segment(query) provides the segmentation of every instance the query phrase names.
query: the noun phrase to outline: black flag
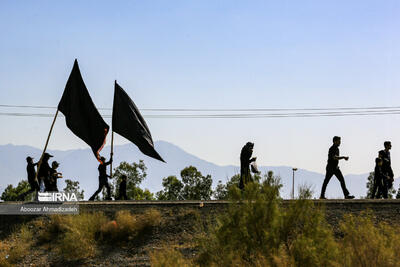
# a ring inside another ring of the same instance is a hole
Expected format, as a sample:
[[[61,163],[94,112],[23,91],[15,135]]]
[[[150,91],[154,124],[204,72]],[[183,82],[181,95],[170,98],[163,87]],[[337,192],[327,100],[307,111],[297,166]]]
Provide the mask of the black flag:
[[[138,147],[144,154],[159,160],[165,162],[157,152],[155,151],[153,141],[150,132],[146,123],[135,104],[124,90],[115,82],[114,101],[113,105],[112,126],[112,130],[117,133],[126,138],[138,146]]]
[[[85,85],[80,72],[77,60],[75,60],[74,65],[68,80],[62,97],[58,106],[58,110],[62,112],[65,115],[67,127],[77,136],[87,143],[91,148],[97,159],[99,159],[99,153],[105,143],[107,134],[109,130],[109,126],[105,122],[99,113],[94,104]]]

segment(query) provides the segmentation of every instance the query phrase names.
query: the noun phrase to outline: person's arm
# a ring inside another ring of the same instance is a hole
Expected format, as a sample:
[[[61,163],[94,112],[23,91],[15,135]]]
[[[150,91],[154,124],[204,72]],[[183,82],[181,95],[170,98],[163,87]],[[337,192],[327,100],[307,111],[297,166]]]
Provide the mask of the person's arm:
[[[250,159],[250,163],[256,161],[257,157],[254,157]]]
[[[334,159],[339,160],[345,159],[346,161],[350,158],[347,156],[336,156],[335,154]]]
[[[111,164],[113,161],[112,156],[109,161],[105,163],[106,166]]]
[[[343,159],[348,160],[349,158],[350,157],[344,156],[337,156],[336,153],[337,152],[335,148],[333,147],[332,146],[329,150],[328,157],[330,159],[337,160],[341,160]]]
[[[394,180],[394,174],[392,169],[390,165],[388,171],[390,172],[388,173],[390,178],[390,179]]]

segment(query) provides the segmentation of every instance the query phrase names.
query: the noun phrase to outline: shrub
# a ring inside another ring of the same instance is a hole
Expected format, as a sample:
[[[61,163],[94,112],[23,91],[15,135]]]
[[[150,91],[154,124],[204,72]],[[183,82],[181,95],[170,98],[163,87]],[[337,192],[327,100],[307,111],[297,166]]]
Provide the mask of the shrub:
[[[385,266],[389,267],[394,266],[399,266],[398,257],[400,253],[400,231],[396,228],[385,223],[379,223],[378,225],[374,225],[374,218],[370,212],[363,212],[360,216],[346,215],[340,226],[344,234],[341,244],[342,264],[348,266]]]
[[[326,223],[323,211],[313,205],[309,198],[309,190],[301,190],[304,194],[300,195],[300,199],[296,201],[284,210],[281,205],[279,197],[280,182],[275,179],[268,179],[261,184],[255,183],[247,184],[244,193],[233,187],[230,193],[232,202],[226,215],[222,215],[218,220],[218,224],[209,237],[203,239],[200,245],[200,254],[196,262],[202,266],[218,265],[225,266],[335,266],[338,253],[338,248],[329,225]]]
[[[56,246],[51,248],[66,261],[75,261],[96,255],[96,246],[95,239],[96,235],[100,230],[101,226],[107,222],[106,216],[103,213],[97,212],[95,213],[84,213],[77,215],[53,215],[49,217],[49,221],[47,223],[42,220],[35,223],[39,230],[38,237],[38,241],[44,243],[52,241],[57,242]]]
[[[65,260],[78,260],[96,255],[96,249],[95,238],[101,227],[107,220],[106,216],[102,213],[99,212],[95,213],[84,213],[77,215],[59,216],[63,219],[54,221],[66,224],[63,226],[54,226],[55,229],[67,230],[59,241],[59,251]]]
[[[286,209],[281,211],[280,215],[282,223],[279,228],[280,234],[280,239],[279,243],[284,245],[287,253],[292,259],[296,266],[334,266],[338,255],[338,247],[333,235],[331,227],[327,224],[323,210],[315,206],[311,201],[300,196],[300,199],[294,202]],[[308,191],[304,190],[305,196],[309,196]]]
[[[34,224],[35,229],[38,229],[37,234],[37,238],[39,243],[46,243],[51,241],[56,240],[63,234],[68,230],[67,225],[65,222],[65,217],[57,214],[58,215],[51,215],[46,221],[45,217],[35,221]]]
[[[201,243],[201,252],[198,261],[199,264],[205,266],[214,264],[224,266],[231,266],[231,263],[239,261],[249,264],[254,262],[256,255],[263,255],[279,248],[279,227],[280,223],[278,214],[279,210],[279,185],[273,185],[269,182],[265,182],[261,185],[254,183],[247,184],[243,195],[238,188],[232,187],[229,194],[233,202],[228,209],[227,214],[222,215],[218,218],[216,227],[212,232],[210,237],[204,239]]]
[[[55,242],[56,245],[49,248],[62,257],[63,261],[78,261],[87,258],[93,257],[98,253],[99,244],[104,242],[114,244],[123,241],[128,241],[139,237],[149,232],[155,226],[161,224],[161,213],[157,210],[151,209],[146,211],[142,214],[134,215],[125,210],[119,211],[116,215],[114,220],[109,220],[102,212],[90,213],[82,213],[78,215],[53,215],[49,217],[47,222],[44,217],[34,222],[35,229],[38,229],[37,240],[41,243]]]
[[[152,230],[152,228],[160,224],[161,222],[161,213],[157,210],[151,209],[147,210],[142,214],[133,215],[127,210],[118,211],[115,217],[115,221],[111,221],[105,224],[101,228],[101,237],[103,241],[110,242],[120,242],[132,240],[137,238],[148,233]]]

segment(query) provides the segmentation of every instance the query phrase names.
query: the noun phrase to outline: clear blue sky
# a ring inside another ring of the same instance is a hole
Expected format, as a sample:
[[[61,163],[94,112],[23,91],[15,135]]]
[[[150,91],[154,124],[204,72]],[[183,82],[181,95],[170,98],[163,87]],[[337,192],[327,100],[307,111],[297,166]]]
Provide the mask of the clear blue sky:
[[[400,1],[394,1],[182,1],[13,1],[1,0],[0,5],[0,104],[57,106],[74,60],[78,58],[84,80],[97,107],[111,107],[114,78],[129,93],[139,108],[271,108],[399,106],[400,92]],[[239,164],[238,156],[244,143],[250,140],[255,142],[255,152],[260,165],[288,165],[323,172],[332,135],[343,136],[341,152],[350,156],[350,161],[341,164],[344,173],[360,173],[373,170],[374,159],[385,140],[393,140],[392,156],[395,173],[400,176],[400,125],[399,115],[373,117],[316,118],[256,119],[241,120],[179,119],[147,119],[154,139],[169,141],[200,157],[219,164]],[[14,143],[43,147],[52,119],[1,117],[0,144]],[[49,148],[68,149],[87,146],[67,129],[61,118],[57,123]],[[121,137],[117,137],[116,143],[128,142]],[[39,112],[35,110],[15,110],[23,112]]]

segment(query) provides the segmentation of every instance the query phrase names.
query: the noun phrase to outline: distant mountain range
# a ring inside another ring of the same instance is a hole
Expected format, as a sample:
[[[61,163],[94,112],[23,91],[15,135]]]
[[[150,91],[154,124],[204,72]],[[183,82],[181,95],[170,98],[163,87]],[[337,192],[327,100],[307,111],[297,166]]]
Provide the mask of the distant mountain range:
[[[140,185],[154,193],[162,189],[162,179],[170,175],[175,175],[179,178],[180,171],[184,168],[191,165],[196,167],[204,175],[211,174],[214,187],[220,179],[224,184],[232,175],[240,173],[240,167],[231,165],[220,166],[197,157],[185,151],[173,144],[163,141],[157,141],[154,146],[167,163],[163,163],[143,155],[133,144],[118,145],[114,147],[114,158],[113,167],[118,166],[121,161],[136,162],[143,158],[147,168],[147,179]],[[50,160],[56,160],[61,163],[59,169],[65,178],[79,181],[81,187],[85,192],[85,200],[98,188],[98,163],[94,157],[90,148],[64,151],[52,150],[47,151],[55,157]],[[42,150],[28,146],[7,144],[0,146],[0,194],[9,183],[15,185],[21,180],[26,178],[26,156],[32,156],[38,161]],[[295,175],[295,191],[301,185],[310,185],[314,192],[314,197],[318,197],[325,174],[299,169]],[[259,166],[259,170],[263,173],[271,171],[280,176],[283,186],[281,193],[283,198],[289,198],[292,186],[292,168],[287,166]],[[357,197],[366,196],[366,184],[368,173],[359,175],[346,175],[345,178],[349,191]],[[339,182],[333,176],[327,190],[327,198],[343,198]],[[110,147],[105,147],[101,153],[108,158]],[[62,189],[65,185],[63,179],[60,179],[58,188]],[[395,179],[395,188],[398,189],[399,179]]]

